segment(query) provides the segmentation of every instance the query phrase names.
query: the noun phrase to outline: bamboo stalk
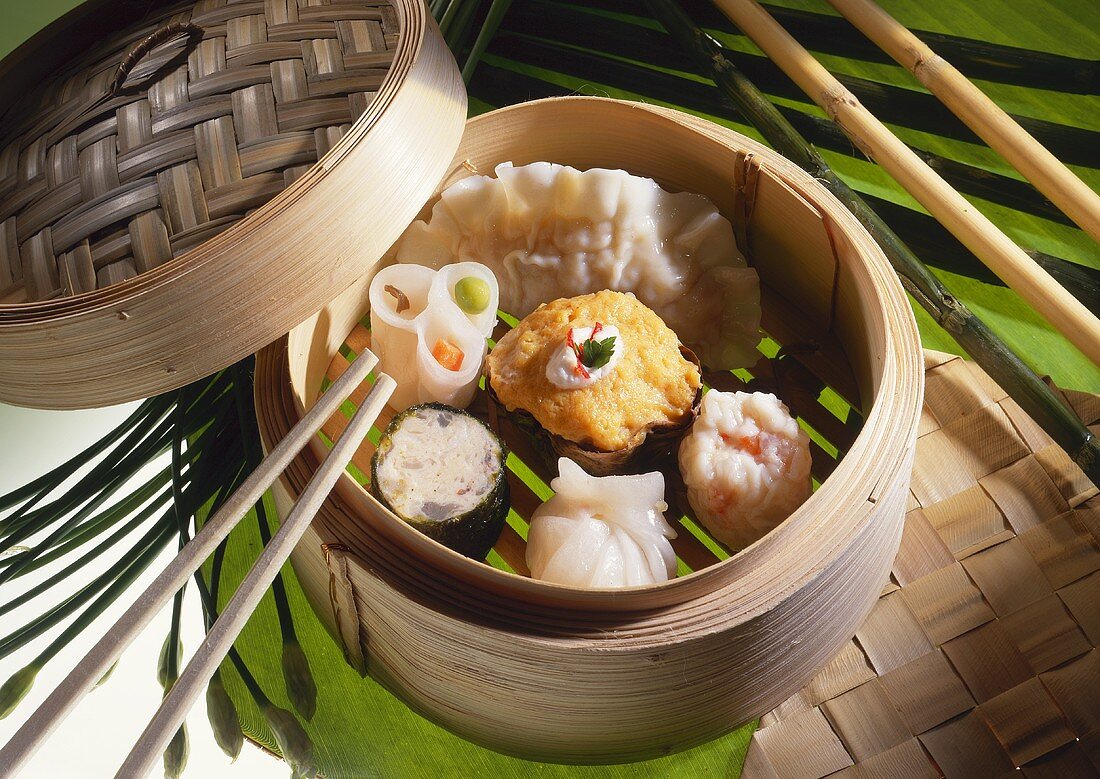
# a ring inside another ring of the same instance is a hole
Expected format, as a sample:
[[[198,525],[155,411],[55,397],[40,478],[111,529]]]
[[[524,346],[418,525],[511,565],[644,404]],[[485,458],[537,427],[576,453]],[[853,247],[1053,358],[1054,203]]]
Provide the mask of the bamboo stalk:
[[[954,296],[867,203],[834,173],[813,147],[793,127],[763,93],[723,56],[721,45],[697,27],[674,0],[646,0],[649,7],[666,30],[686,49],[773,147],[814,176],[855,215],[881,247],[909,293],[1038,424],[1063,448],[1094,484],[1100,485],[1100,443],[1066,404],[979,318]]]
[[[1095,94],[1097,60],[1055,54],[926,30],[915,30],[920,38],[971,73],[973,78],[1039,89],[1086,95]],[[871,61],[881,61],[875,55],[880,53],[870,42],[853,33],[842,19],[823,13],[814,13],[765,3],[773,15],[788,27],[798,29],[802,38],[804,30],[816,40],[811,49]]]
[[[689,111],[709,115],[726,115],[729,111],[728,101],[713,85],[679,75],[621,61],[610,56],[579,51],[557,42],[547,42],[505,30],[494,39],[493,52],[525,64],[548,66],[592,84],[619,89],[676,104]],[[892,226],[893,230],[931,267],[996,285],[1004,284],[933,218],[924,212],[864,193],[861,197]],[[470,94],[477,94],[491,85],[493,95],[504,104],[567,94],[571,91],[544,77],[481,63]],[[1062,258],[1027,249],[1029,255],[1091,310],[1100,310],[1100,271]],[[944,158],[929,161],[959,190],[1019,210],[1029,210],[1027,205],[1003,196],[1006,183],[1029,191],[1063,221],[1070,222],[1026,182],[1001,176],[982,181],[977,168],[970,169],[975,176],[968,181],[956,175],[959,170],[943,169]],[[834,123],[784,106],[778,106],[779,111],[813,146],[851,155],[853,146]],[[659,34],[665,49],[674,47],[674,42],[663,31]],[[679,71],[692,70],[692,64],[679,58],[675,66]],[[639,47],[648,29],[640,26],[634,39]],[[570,39],[573,43],[582,37],[579,31],[571,31]],[[603,36],[597,44],[607,48],[611,39]],[[597,34],[611,24],[600,21]],[[646,54],[640,57],[652,63],[653,58]],[[547,34],[560,35],[560,27]],[[770,95],[773,91],[760,85]]]
[[[346,397],[365,380],[378,359],[370,352],[363,354],[287,435],[271,451],[261,467],[252,473],[192,539],[188,545],[154,580],[104,637],[100,640],[0,750],[0,777],[12,777],[63,718],[94,685],[120,654],[149,623],[159,610],[213,551],[275,479],[289,464]]]
[[[528,38],[568,42],[585,49],[565,57],[559,55],[548,69],[558,73],[573,69],[575,54],[616,54],[626,64],[661,68],[650,72],[683,71],[684,52],[668,43],[666,34],[646,24],[649,20],[620,0],[590,0],[582,5],[564,0],[533,0],[513,6],[490,47],[494,54],[501,53],[501,35],[522,33]],[[974,78],[990,78],[989,65],[1018,77],[1009,83],[1093,95],[1100,72],[1100,62],[1057,57],[1012,47],[991,50],[982,42],[918,31],[919,36]],[[930,93],[847,74],[836,75],[882,122],[970,143],[981,142],[952,112]],[[797,30],[800,41],[811,51],[836,54],[848,59],[875,62],[892,62],[886,54],[837,14],[815,14],[793,11],[764,3],[765,7],[788,29]],[[681,4],[702,28],[720,30],[742,43],[727,47],[724,54],[766,93],[799,102],[809,100],[773,62],[753,48],[750,54],[744,33],[729,22],[709,0],[682,0]],[[1094,167],[1100,166],[1100,131],[1014,114],[1013,119],[1067,164]],[[492,95],[498,105],[507,102],[494,91],[498,78],[484,79],[493,85],[480,96]],[[588,76],[601,85],[608,85],[603,76]],[[1051,205],[1050,209],[1067,222],[1072,222]],[[669,102],[686,107],[682,99],[673,98]],[[1044,73],[1038,82],[1024,78]],[[513,53],[510,58],[524,62],[524,57]],[[846,153],[851,153],[851,143],[845,138]],[[840,133],[826,118],[821,121]],[[652,97],[647,86],[641,93]],[[1047,59],[1064,60],[1056,65]]]
[[[664,30],[645,25],[641,16],[632,21],[595,16],[590,10],[538,1],[513,7],[492,44],[493,55],[563,73],[601,87],[617,88],[675,104],[689,111],[721,115],[727,111],[727,102],[711,83],[695,80],[686,74],[694,69],[692,61]],[[1063,224],[1074,224],[1027,181],[955,161],[914,146],[914,151],[961,193]],[[1003,283],[927,213],[889,204],[890,214],[883,213],[879,206],[886,201],[868,201],[930,265],[999,285]],[[567,88],[552,84],[545,75],[522,74],[481,63],[471,87],[471,95],[490,96],[503,104],[570,92]],[[1025,248],[1028,254],[1091,310],[1100,310],[1100,270]],[[816,147],[864,159],[838,126],[825,117],[815,116],[781,105],[778,110]],[[764,93],[802,100],[806,96],[765,57],[725,50],[725,56],[745,73]],[[937,121],[965,127],[930,94],[892,87],[874,98],[909,116],[906,127],[919,115],[928,130],[929,118],[925,97],[948,116]],[[832,16],[851,39],[860,41],[886,60],[887,56],[840,17]],[[868,105],[860,80],[848,79],[843,82]],[[710,4],[703,6],[723,28],[734,29]],[[891,119],[873,107],[877,115],[889,124]],[[1090,144],[1100,150],[1100,141]]]
[[[909,30],[871,0],[827,0],[844,17],[911,73],[986,143],[1000,154],[1068,216],[1096,240],[1100,242],[1100,197],[1074,174],[1059,160],[953,66],[941,57]]]
[[[973,78],[1013,85],[1076,94],[1090,95],[1095,93],[1096,76],[1100,73],[1094,60],[1050,53],[926,30],[915,30],[920,38],[971,74]],[[842,18],[827,13],[806,11],[765,2],[764,6],[788,29],[797,29],[800,37],[811,50],[869,62],[887,62],[888,58],[871,42],[851,28]],[[724,17],[706,0],[683,0],[683,7],[705,27],[723,23]],[[586,5],[607,8],[617,0],[590,0]]]
[[[387,402],[397,383],[385,374],[380,374],[368,395],[322,465],[314,475],[277,533],[263,551],[164,700],[119,770],[119,777],[145,776],[182,723],[195,698],[199,695],[228,652],[238,634],[311,522]]]
[[[858,99],[821,65],[754,0],[714,0],[719,8],[743,31],[837,123],[861,149],[903,186],[972,252],[1095,363],[1100,364],[1100,320],[1058,283],[992,223],[949,185],[859,103]]]

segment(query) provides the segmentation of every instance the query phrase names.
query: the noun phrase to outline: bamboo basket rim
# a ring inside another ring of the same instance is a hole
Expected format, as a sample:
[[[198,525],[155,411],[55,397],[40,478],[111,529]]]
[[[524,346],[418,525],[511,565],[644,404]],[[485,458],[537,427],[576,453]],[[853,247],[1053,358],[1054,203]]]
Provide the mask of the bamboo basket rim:
[[[773,588],[782,577],[767,576],[752,585],[756,598],[745,604],[739,618],[748,619],[781,601],[785,591],[804,587],[825,565],[820,561],[836,557],[865,526],[868,511],[839,537],[816,525],[818,505],[874,502],[876,486],[893,481],[901,468],[908,468],[923,396],[922,355],[915,320],[900,284],[879,247],[837,199],[809,175],[776,152],[740,134],[696,117],[663,107],[599,97],[569,96],[532,101],[503,108],[469,120],[467,130],[543,111],[596,110],[622,121],[648,121],[667,126],[679,124],[714,144],[741,146],[767,160],[769,168],[802,193],[807,189],[830,206],[830,217],[865,239],[863,266],[881,294],[880,304],[888,316],[882,335],[886,358],[881,362],[878,393],[871,400],[862,431],[834,472],[806,502],[779,526],[820,537],[813,547],[821,553],[819,563],[808,567],[789,564],[788,570],[798,569],[798,579],[784,580],[780,589]],[[775,530],[724,561],[666,582],[639,587],[592,589],[554,584],[511,573],[470,560],[427,537],[400,521],[345,471],[334,492],[349,491],[357,500],[365,500],[390,520],[382,530],[389,539],[398,542],[423,561],[441,565],[475,586],[508,591],[518,598],[572,605],[577,610],[642,610],[657,605],[681,603],[749,581],[754,575],[791,557],[790,545],[779,542]],[[277,348],[287,350],[289,381],[297,414],[304,413],[303,395],[315,399],[320,389],[298,387],[288,365],[296,350],[295,335],[306,324],[298,326]],[[865,460],[890,433],[901,432],[898,440],[909,441],[910,457],[874,458],[868,469]],[[310,442],[316,455],[323,445],[317,438]],[[438,192],[429,199],[425,210],[437,199]]]

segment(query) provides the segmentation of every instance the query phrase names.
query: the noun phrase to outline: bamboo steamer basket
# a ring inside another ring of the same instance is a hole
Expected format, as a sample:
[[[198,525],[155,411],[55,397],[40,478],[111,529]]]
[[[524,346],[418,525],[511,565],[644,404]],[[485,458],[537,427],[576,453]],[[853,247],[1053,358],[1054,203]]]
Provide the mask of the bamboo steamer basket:
[[[371,267],[433,191],[461,135],[467,104],[457,67],[421,0],[189,0],[150,9],[147,3],[92,0],[53,24],[0,64],[0,364],[0,402],[55,409],[103,406],[158,394],[207,376],[268,344],[311,315]],[[303,243],[307,233],[324,238]]]
[[[692,557],[694,572],[659,585],[618,590],[586,590],[548,584],[462,557],[414,531],[391,514],[346,472],[291,558],[314,609],[343,647],[348,663],[370,674],[423,715],[469,739],[503,752],[543,761],[612,763],[652,758],[710,740],[773,708],[807,682],[853,635],[879,595],[899,544],[923,392],[921,347],[909,304],[882,253],[851,215],[807,174],[769,149],[730,130],[671,110],[605,99],[572,97],[531,102],[471,119],[440,189],[477,170],[490,172],[497,163],[548,160],[582,168],[611,167],[654,178],[666,188],[705,193],[733,223],[739,241],[762,276],[764,328],[798,356],[799,364],[863,409],[863,428],[812,498],[770,534],[720,563],[677,545],[681,559]],[[348,366],[340,345],[362,352],[370,335],[358,323],[367,311],[368,272],[329,305],[256,357],[256,405],[262,439],[268,448],[291,428],[329,380]],[[327,451],[319,436],[287,469],[274,489],[281,513],[287,511]],[[522,573],[523,540],[507,526],[495,551]],[[513,508],[528,513],[539,501],[513,480]],[[338,436],[347,419],[337,414],[324,429],[330,439]],[[537,469],[520,439],[507,440],[525,462]],[[369,463],[371,447],[365,443],[356,462],[361,470]],[[707,376],[718,387],[732,377]]]

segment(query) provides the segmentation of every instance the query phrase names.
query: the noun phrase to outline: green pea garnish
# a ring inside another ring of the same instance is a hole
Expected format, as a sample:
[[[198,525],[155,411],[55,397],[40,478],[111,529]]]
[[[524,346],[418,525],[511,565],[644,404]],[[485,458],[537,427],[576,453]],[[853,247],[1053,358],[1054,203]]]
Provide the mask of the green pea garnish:
[[[454,287],[454,299],[461,310],[470,315],[480,314],[488,307],[490,300],[490,288],[488,283],[479,277],[469,276],[459,280]]]

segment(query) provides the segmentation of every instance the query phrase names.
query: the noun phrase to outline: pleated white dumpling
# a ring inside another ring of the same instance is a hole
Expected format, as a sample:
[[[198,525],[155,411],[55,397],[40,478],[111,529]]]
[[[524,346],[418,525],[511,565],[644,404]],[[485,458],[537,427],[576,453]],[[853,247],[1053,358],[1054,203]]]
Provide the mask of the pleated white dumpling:
[[[559,458],[559,476],[550,483],[556,494],[534,512],[527,541],[526,559],[533,578],[565,585],[593,588],[637,586],[664,582],[676,575],[676,557],[669,540],[677,535],[664,518],[664,477],[659,471],[640,475],[593,477],[568,458]]]
[[[738,250],[731,225],[708,199],[699,194],[666,192],[652,179],[634,176],[622,170],[592,169],[586,171],[547,162],[537,162],[518,167],[505,163],[496,168],[496,176],[470,176],[445,189],[427,221],[414,221],[396,247],[396,261],[441,267],[452,262],[475,261],[491,267],[500,284],[500,307],[520,319],[545,302],[605,290],[630,292],[656,312],[709,367],[723,369],[752,366],[758,357],[760,298],[758,277]]]
[[[442,207],[450,217],[453,224],[463,235],[471,235],[480,234],[495,228],[499,221],[507,215],[509,208],[507,193],[496,183],[483,177],[474,177],[462,179],[444,190],[441,194],[439,203],[436,208]],[[456,229],[444,221],[443,226],[452,229]]]
[[[498,188],[506,194],[510,219],[514,226],[521,225],[536,225],[539,215],[550,213],[554,210],[555,191],[554,182],[556,171],[549,163],[534,163],[518,167],[510,165],[499,166],[496,171],[499,182],[502,186]],[[492,181],[486,177],[482,180]]]

